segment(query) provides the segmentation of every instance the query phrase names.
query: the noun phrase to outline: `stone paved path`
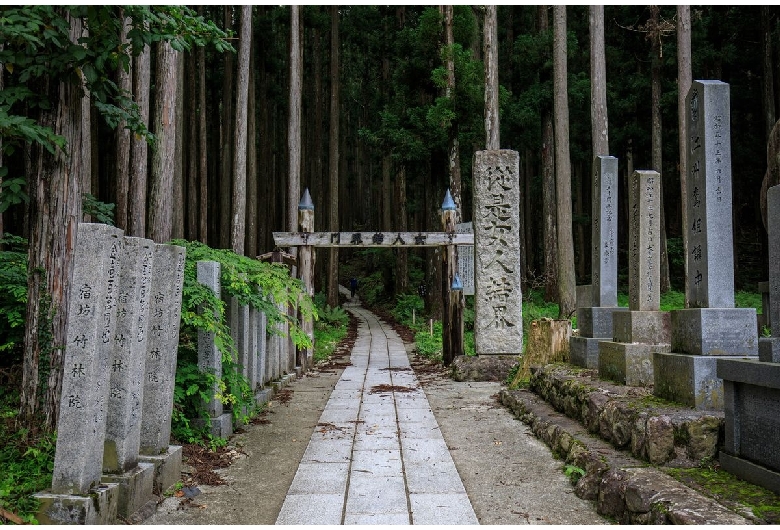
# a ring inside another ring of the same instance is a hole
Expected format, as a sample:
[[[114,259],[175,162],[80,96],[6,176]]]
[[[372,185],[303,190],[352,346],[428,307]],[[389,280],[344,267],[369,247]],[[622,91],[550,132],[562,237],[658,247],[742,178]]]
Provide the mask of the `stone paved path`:
[[[275,524],[479,524],[426,397],[411,367],[402,341],[390,327],[381,323],[374,314],[354,306],[349,308],[360,320],[357,340],[351,354],[351,365],[343,372],[330,397],[305,452]]]

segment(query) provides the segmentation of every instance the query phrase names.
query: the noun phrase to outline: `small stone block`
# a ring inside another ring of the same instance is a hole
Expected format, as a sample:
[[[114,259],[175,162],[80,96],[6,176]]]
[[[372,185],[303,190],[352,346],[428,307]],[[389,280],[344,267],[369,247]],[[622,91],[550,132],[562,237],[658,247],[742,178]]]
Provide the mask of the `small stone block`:
[[[626,311],[624,312],[616,312],[613,316],[613,329],[614,341],[621,343],[666,344],[671,343],[671,319],[668,312],[654,311]]]
[[[165,453],[158,455],[140,455],[139,460],[146,463],[151,463],[155,466],[153,494],[160,494],[181,480],[182,458],[182,447],[170,445]]]
[[[272,399],[273,394],[272,389],[268,388],[264,388],[259,390],[255,393],[255,399],[257,404],[260,405],[267,403]]]
[[[582,285],[576,286],[576,307],[579,308],[592,307],[592,285]]]
[[[672,350],[676,352],[696,355],[719,356],[758,356],[758,338],[756,332],[756,312],[754,308],[696,308],[671,311],[672,339],[671,337]]]
[[[611,380],[623,385],[647,387],[654,384],[654,376],[653,353],[658,352],[671,352],[671,344],[631,344],[605,341],[599,343],[599,350],[598,365],[600,378]]]
[[[624,307],[591,307],[589,308],[580,308],[576,310],[577,320],[577,325],[581,337],[609,339],[613,339],[613,313],[629,310]]]
[[[100,525],[115,524],[117,519],[119,488],[118,484],[100,484],[87,495],[56,494],[43,492],[32,495],[41,502],[36,518],[41,525],[66,524],[91,525]]]
[[[699,410],[723,410],[724,404],[723,380],[717,376],[717,358],[706,356],[675,353],[653,353],[654,373],[654,395],[658,397],[686,405]]]
[[[766,363],[754,358],[739,358],[729,359],[719,358],[717,366],[717,376],[724,380],[767,388],[780,389],[780,364],[770,363]]]
[[[570,340],[570,362],[575,365],[585,368],[598,368],[599,364],[599,343],[607,339],[602,338],[582,337],[573,336]]]
[[[120,516],[127,519],[133,514],[140,510],[150,501],[154,500],[153,494],[154,482],[154,465],[150,463],[139,463],[135,468],[127,472],[120,474],[104,474],[101,480],[105,483],[116,483],[119,487],[117,514]]]
[[[761,337],[759,340],[759,359],[761,362],[780,363],[780,337]]]

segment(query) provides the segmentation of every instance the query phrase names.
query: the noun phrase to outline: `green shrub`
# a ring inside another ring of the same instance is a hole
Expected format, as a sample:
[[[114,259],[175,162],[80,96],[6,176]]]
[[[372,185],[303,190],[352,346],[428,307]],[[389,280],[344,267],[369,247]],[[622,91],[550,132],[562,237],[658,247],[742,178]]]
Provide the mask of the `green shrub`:
[[[21,363],[27,298],[27,240],[7,234],[0,241],[6,250],[0,251],[0,283],[3,287],[0,291],[0,352],[10,352],[9,364]]]

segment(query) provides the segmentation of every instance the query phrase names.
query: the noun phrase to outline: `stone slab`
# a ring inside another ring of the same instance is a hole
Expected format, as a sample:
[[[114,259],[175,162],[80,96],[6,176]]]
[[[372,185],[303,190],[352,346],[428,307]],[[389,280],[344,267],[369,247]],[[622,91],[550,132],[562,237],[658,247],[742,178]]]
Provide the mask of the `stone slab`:
[[[671,311],[672,347],[673,352],[709,356],[758,356],[758,338],[756,332],[756,312],[754,308],[695,308]]]
[[[653,311],[625,311],[613,313],[613,334],[615,342],[626,343],[661,344],[671,344],[671,318],[669,312]]]
[[[138,458],[141,462],[154,464],[154,485],[153,492],[158,495],[163,493],[176,483],[181,480],[182,458],[182,446],[170,445],[164,453],[157,455],[142,455]]]
[[[654,395],[658,397],[686,405],[699,410],[724,410],[724,399],[723,380],[717,376],[717,357],[698,355],[690,355],[675,353],[654,353]]]
[[[599,343],[599,350],[598,365],[600,378],[611,380],[623,385],[647,387],[654,384],[654,375],[653,354],[657,352],[671,353],[671,344],[648,344],[626,343],[604,341]]]
[[[218,416],[210,418],[210,432],[212,436],[224,438],[226,439],[233,434],[233,417],[231,412],[224,412]],[[205,427],[206,421],[200,418],[191,420],[193,425],[199,428]]]
[[[577,323],[580,337],[613,339],[613,315],[618,312],[628,311],[628,308],[622,307],[589,307],[576,309]]]
[[[576,366],[586,368],[597,369],[599,365],[598,356],[599,358],[599,343],[610,339],[602,338],[598,338],[575,336],[570,337],[570,362]]]
[[[763,362],[780,363],[780,338],[776,337],[759,337],[759,360]]]
[[[719,461],[722,469],[747,482],[758,485],[776,493],[780,495],[780,474],[776,471],[757,464],[748,460],[729,454],[724,450],[719,451]]]
[[[438,494],[420,493],[409,495],[411,507],[413,524],[418,525],[475,525],[479,524],[466,493],[458,494]]]
[[[591,260],[592,282],[592,301],[594,307],[617,307],[617,272],[618,254],[617,250],[618,238],[617,230],[618,210],[618,160],[614,156],[595,156],[592,165],[593,184],[592,199],[592,245]]]
[[[145,507],[147,503],[157,501],[153,494],[154,484],[154,465],[150,463],[138,463],[135,469],[119,474],[104,474],[101,480],[105,483],[117,483],[119,488],[117,514],[126,519]]]
[[[589,285],[580,285],[576,286],[576,308],[593,307],[592,298],[592,285],[588,284]]]
[[[660,304],[660,197],[661,179],[659,173],[655,171],[640,170],[633,173],[629,189],[629,308],[635,311],[658,311]]]
[[[41,502],[36,518],[41,525],[69,524],[86,525],[101,525],[116,524],[117,519],[118,497],[119,486],[115,484],[100,484],[87,495],[77,495],[44,493],[37,493],[32,496]]]

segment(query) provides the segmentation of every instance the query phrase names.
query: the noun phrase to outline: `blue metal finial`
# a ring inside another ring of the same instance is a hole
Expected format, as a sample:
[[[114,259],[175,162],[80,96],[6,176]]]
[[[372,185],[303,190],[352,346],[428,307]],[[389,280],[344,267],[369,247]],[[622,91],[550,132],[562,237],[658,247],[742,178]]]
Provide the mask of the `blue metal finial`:
[[[442,210],[447,211],[452,210],[456,210],[456,206],[452,197],[449,188],[446,192],[444,200],[442,204]]]
[[[452,282],[451,289],[452,291],[458,290],[462,291],[463,289],[463,285],[460,278],[458,274],[456,273],[454,277]]]
[[[302,197],[299,203],[298,208],[300,210],[314,210],[314,205],[311,198],[308,188],[306,188]]]

